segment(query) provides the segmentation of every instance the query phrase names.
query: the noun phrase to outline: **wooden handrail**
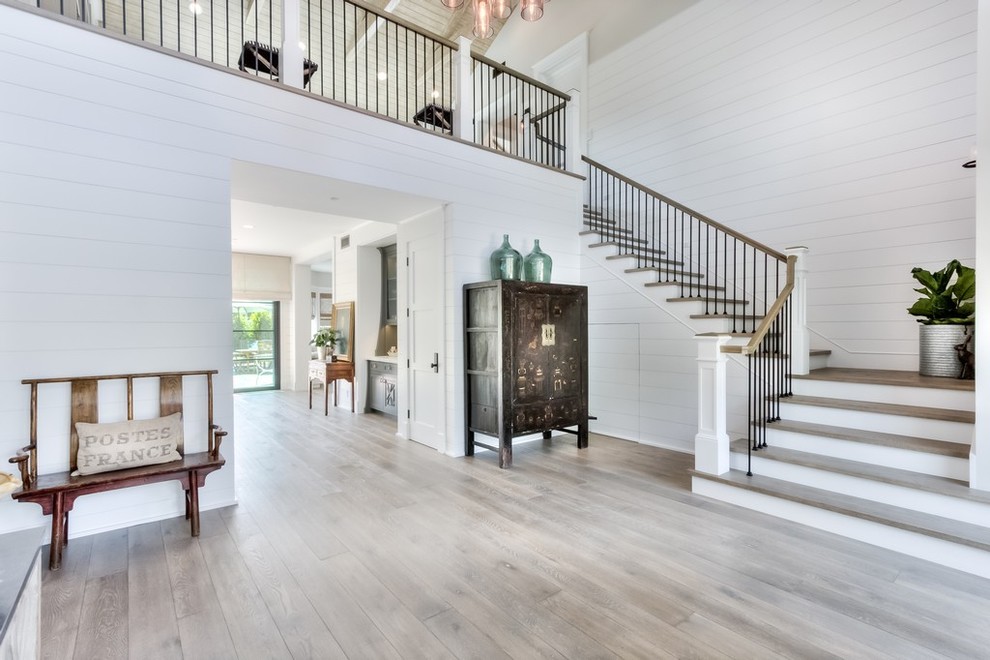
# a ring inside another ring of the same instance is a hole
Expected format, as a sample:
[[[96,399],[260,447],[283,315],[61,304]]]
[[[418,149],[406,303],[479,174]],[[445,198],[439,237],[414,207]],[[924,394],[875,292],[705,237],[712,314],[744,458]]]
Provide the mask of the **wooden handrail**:
[[[772,325],[779,315],[784,305],[794,288],[796,255],[789,255],[787,261],[786,282],[773,304],[769,309],[747,344],[740,346],[721,346],[721,352],[748,355],[755,353]]]
[[[557,96],[567,102],[571,100],[570,96],[543,83],[527,76],[504,65],[481,55],[472,53],[472,58],[477,61],[487,65],[503,73],[506,73],[525,82]]]
[[[616,178],[624,183],[659,199],[668,205],[680,210],[725,233],[769,255],[782,262],[787,261],[788,257],[784,254],[765,245],[751,239],[740,233],[657,192],[644,186],[601,164],[583,155],[582,160]]]

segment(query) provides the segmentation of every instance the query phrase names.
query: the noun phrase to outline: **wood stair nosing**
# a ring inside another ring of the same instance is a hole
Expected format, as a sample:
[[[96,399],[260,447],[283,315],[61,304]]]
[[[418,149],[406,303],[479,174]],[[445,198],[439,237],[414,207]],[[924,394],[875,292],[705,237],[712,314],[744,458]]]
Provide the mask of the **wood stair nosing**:
[[[794,395],[782,401],[788,404],[820,407],[862,412],[874,413],[971,424],[975,422],[975,412],[967,411],[885,403],[881,403],[825,397],[818,397],[799,395]]]
[[[834,457],[771,445],[756,451],[753,455],[766,459],[859,478],[986,504],[990,504],[990,493],[969,488],[968,484],[960,480],[842,458]],[[746,455],[749,445],[749,440],[742,438],[731,442],[731,451]]]
[[[722,475],[717,476],[692,470],[694,476],[805,505],[939,539],[985,551],[990,552],[990,528],[947,519],[942,517],[910,510],[778,479],[757,476],[749,477],[742,471],[733,469]]]
[[[687,288],[692,291],[726,291],[725,287],[716,285],[709,285],[692,282],[674,281],[658,281],[656,282],[649,282],[643,285],[649,287],[679,286]]]
[[[703,314],[693,314],[689,316],[689,318],[699,320],[711,319],[716,320],[732,320],[734,319],[741,322],[758,322],[765,318],[761,315],[742,314],[716,313]]]
[[[634,233],[631,229],[614,226],[614,223],[607,223],[603,221],[586,221],[583,224],[593,230],[598,230],[598,233],[602,233],[619,234],[632,237]],[[643,239],[634,238],[632,240],[640,241]]]
[[[657,266],[645,266],[641,267],[627,268],[624,272],[628,274],[646,272],[654,272],[659,276],[661,275],[697,279],[705,279],[705,274],[698,272],[689,272],[677,269],[662,268]],[[673,283],[681,283],[677,281],[672,280]]]
[[[749,305],[749,301],[734,299],[727,299],[711,297],[709,298],[697,296],[693,296],[689,297],[675,297],[666,299],[667,302],[708,302],[720,304],[739,305]]]
[[[605,258],[608,260],[613,260],[634,258],[658,264],[662,264],[666,266],[672,266],[676,267],[683,266],[683,262],[678,262],[670,259],[651,257],[645,257],[629,254],[625,254],[621,255],[611,255]],[[656,265],[642,268],[645,270],[656,268]],[[631,269],[626,272],[632,272]]]
[[[767,430],[773,432],[783,432],[803,434],[849,442],[879,446],[964,459],[969,457],[970,448],[969,444],[881,432],[855,429],[808,422],[782,420],[768,425]]]
[[[813,357],[818,356],[830,356],[833,352],[829,349],[811,349],[808,354]],[[794,375],[793,378],[806,378],[806,376]]]

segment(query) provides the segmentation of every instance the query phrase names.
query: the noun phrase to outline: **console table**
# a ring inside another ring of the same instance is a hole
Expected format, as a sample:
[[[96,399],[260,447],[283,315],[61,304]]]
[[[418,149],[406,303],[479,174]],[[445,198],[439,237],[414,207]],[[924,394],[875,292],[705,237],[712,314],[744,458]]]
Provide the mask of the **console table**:
[[[313,381],[317,380],[324,383],[325,415],[328,414],[329,385],[332,381],[334,388],[334,402],[337,406],[338,394],[337,380],[345,380],[351,384],[351,411],[355,413],[355,404],[356,392],[354,388],[354,362],[342,361],[332,361],[310,360],[309,365],[309,406],[312,410]]]

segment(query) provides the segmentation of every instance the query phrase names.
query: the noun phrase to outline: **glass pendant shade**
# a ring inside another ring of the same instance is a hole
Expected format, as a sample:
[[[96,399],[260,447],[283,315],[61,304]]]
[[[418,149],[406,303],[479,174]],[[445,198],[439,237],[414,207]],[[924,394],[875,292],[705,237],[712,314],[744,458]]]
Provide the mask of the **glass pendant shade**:
[[[491,10],[494,18],[502,20],[506,19],[510,16],[512,9],[511,0],[491,0]]]
[[[451,9],[455,9],[460,7],[463,3],[464,0],[441,0],[442,4]]]
[[[490,38],[494,33],[494,29],[491,23],[492,13],[491,0],[473,0],[474,6],[474,25],[473,32],[474,36],[480,39]]]
[[[543,16],[544,10],[544,0],[520,0],[520,14],[522,18],[528,21],[537,21]]]

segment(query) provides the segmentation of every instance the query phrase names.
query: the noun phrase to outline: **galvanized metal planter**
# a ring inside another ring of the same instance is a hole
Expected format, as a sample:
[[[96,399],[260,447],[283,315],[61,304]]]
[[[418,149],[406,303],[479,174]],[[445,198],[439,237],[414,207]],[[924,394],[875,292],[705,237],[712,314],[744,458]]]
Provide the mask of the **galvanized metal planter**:
[[[959,359],[956,347],[965,341],[967,330],[971,330],[973,326],[961,325],[919,325],[919,373],[924,376],[950,377],[959,378],[962,368],[962,364]]]

